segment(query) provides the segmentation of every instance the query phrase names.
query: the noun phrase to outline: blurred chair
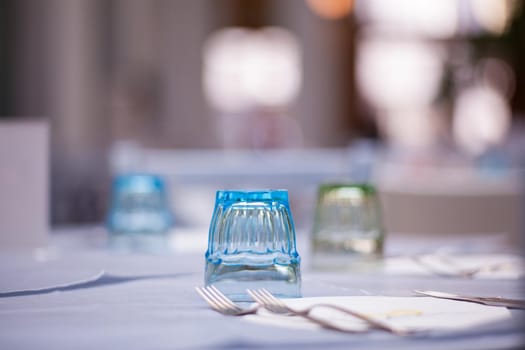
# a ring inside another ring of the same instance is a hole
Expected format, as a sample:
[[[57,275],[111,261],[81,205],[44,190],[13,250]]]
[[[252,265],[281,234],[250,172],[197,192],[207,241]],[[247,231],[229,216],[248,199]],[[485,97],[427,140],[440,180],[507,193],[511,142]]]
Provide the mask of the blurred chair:
[[[436,170],[433,176],[399,176],[383,177],[378,183],[383,209],[383,214],[387,230],[391,232],[424,235],[440,235],[444,237],[455,235],[491,233],[505,234],[507,244],[523,243],[523,221],[524,207],[523,203],[524,193],[519,177],[507,176],[499,178],[479,178],[454,174],[448,174],[444,171]]]
[[[143,163],[140,170],[161,175],[169,181],[171,194],[170,198],[177,221],[177,226],[208,227],[213,208],[215,192],[219,189],[289,189],[290,204],[297,228],[310,229],[312,221],[318,184],[327,179],[339,178],[348,172],[348,149],[310,149],[262,150],[256,151],[244,150],[165,150],[147,149],[143,151]]]

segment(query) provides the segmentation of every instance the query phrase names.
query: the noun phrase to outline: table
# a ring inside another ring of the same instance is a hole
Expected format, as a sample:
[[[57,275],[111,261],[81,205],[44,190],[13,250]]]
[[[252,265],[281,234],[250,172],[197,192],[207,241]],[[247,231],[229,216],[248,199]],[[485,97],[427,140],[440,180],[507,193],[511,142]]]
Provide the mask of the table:
[[[519,348],[525,343],[522,333],[524,311],[512,310],[512,321],[462,332],[440,333],[418,338],[403,338],[375,331],[365,335],[348,335],[325,330],[313,331],[280,328],[247,322],[239,318],[223,316],[211,310],[193,289],[203,284],[204,261],[202,248],[206,233],[204,229],[193,234],[198,243],[191,249],[186,246],[168,255],[122,254],[113,252],[105,248],[105,230],[99,227],[75,227],[57,230],[51,235],[50,249],[34,252],[0,250],[0,349],[223,349],[423,349],[496,349]],[[395,276],[380,272],[319,272],[308,269],[307,235],[298,233],[298,250],[303,256],[303,281],[302,288],[304,296],[351,295],[376,295],[409,296],[413,289],[429,289],[474,294],[498,295],[508,297],[523,297],[523,280],[472,280],[426,276]],[[58,285],[93,277],[103,271],[104,276],[69,288],[45,288],[28,292],[9,293],[5,291]],[[397,245],[402,250],[408,250],[413,239],[408,239]],[[179,237],[191,237],[191,232],[184,232]],[[183,246],[184,239],[177,241]]]

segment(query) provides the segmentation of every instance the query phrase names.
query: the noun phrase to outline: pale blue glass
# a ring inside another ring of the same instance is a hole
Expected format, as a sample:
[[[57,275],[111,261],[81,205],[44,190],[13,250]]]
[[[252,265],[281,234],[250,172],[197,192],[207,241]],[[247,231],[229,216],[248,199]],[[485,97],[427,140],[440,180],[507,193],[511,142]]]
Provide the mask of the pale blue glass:
[[[173,217],[168,202],[165,182],[161,177],[149,174],[125,174],[117,176],[113,181],[112,188],[111,206],[108,213],[106,225],[110,233],[110,245],[114,248],[121,250],[160,251],[166,248],[166,235],[173,225]]]
[[[235,301],[246,301],[251,300],[246,293],[246,288],[265,288],[279,297],[299,297],[301,281],[300,272],[300,258],[296,248],[295,231],[286,190],[225,190],[217,191],[214,211],[210,225],[208,247],[206,254],[205,285],[214,285]]]

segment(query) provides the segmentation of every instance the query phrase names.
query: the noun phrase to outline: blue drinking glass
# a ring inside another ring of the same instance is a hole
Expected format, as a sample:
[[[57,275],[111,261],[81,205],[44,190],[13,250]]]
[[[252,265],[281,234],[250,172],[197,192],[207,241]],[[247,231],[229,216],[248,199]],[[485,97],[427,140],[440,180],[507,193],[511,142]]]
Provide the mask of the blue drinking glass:
[[[205,285],[214,285],[235,301],[251,301],[245,289],[265,288],[279,297],[299,297],[301,280],[300,273],[300,257],[296,250],[295,231],[286,190],[221,190],[216,193],[215,207],[210,226],[208,248],[206,252]]]
[[[106,224],[110,233],[110,245],[115,248],[122,248],[128,250],[141,250],[146,251],[161,250],[167,247],[164,238],[173,225],[173,218],[167,199],[166,186],[163,179],[157,175],[145,174],[124,174],[118,176],[113,180],[111,204]]]

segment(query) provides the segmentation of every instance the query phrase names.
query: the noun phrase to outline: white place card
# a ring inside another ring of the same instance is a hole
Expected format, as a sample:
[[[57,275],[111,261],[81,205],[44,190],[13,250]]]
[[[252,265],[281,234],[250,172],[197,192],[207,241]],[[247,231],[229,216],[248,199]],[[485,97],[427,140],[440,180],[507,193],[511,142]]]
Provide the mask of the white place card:
[[[7,120],[0,121],[0,249],[13,248],[32,248],[41,247],[46,244],[49,227],[49,129],[47,121],[29,120]]]

